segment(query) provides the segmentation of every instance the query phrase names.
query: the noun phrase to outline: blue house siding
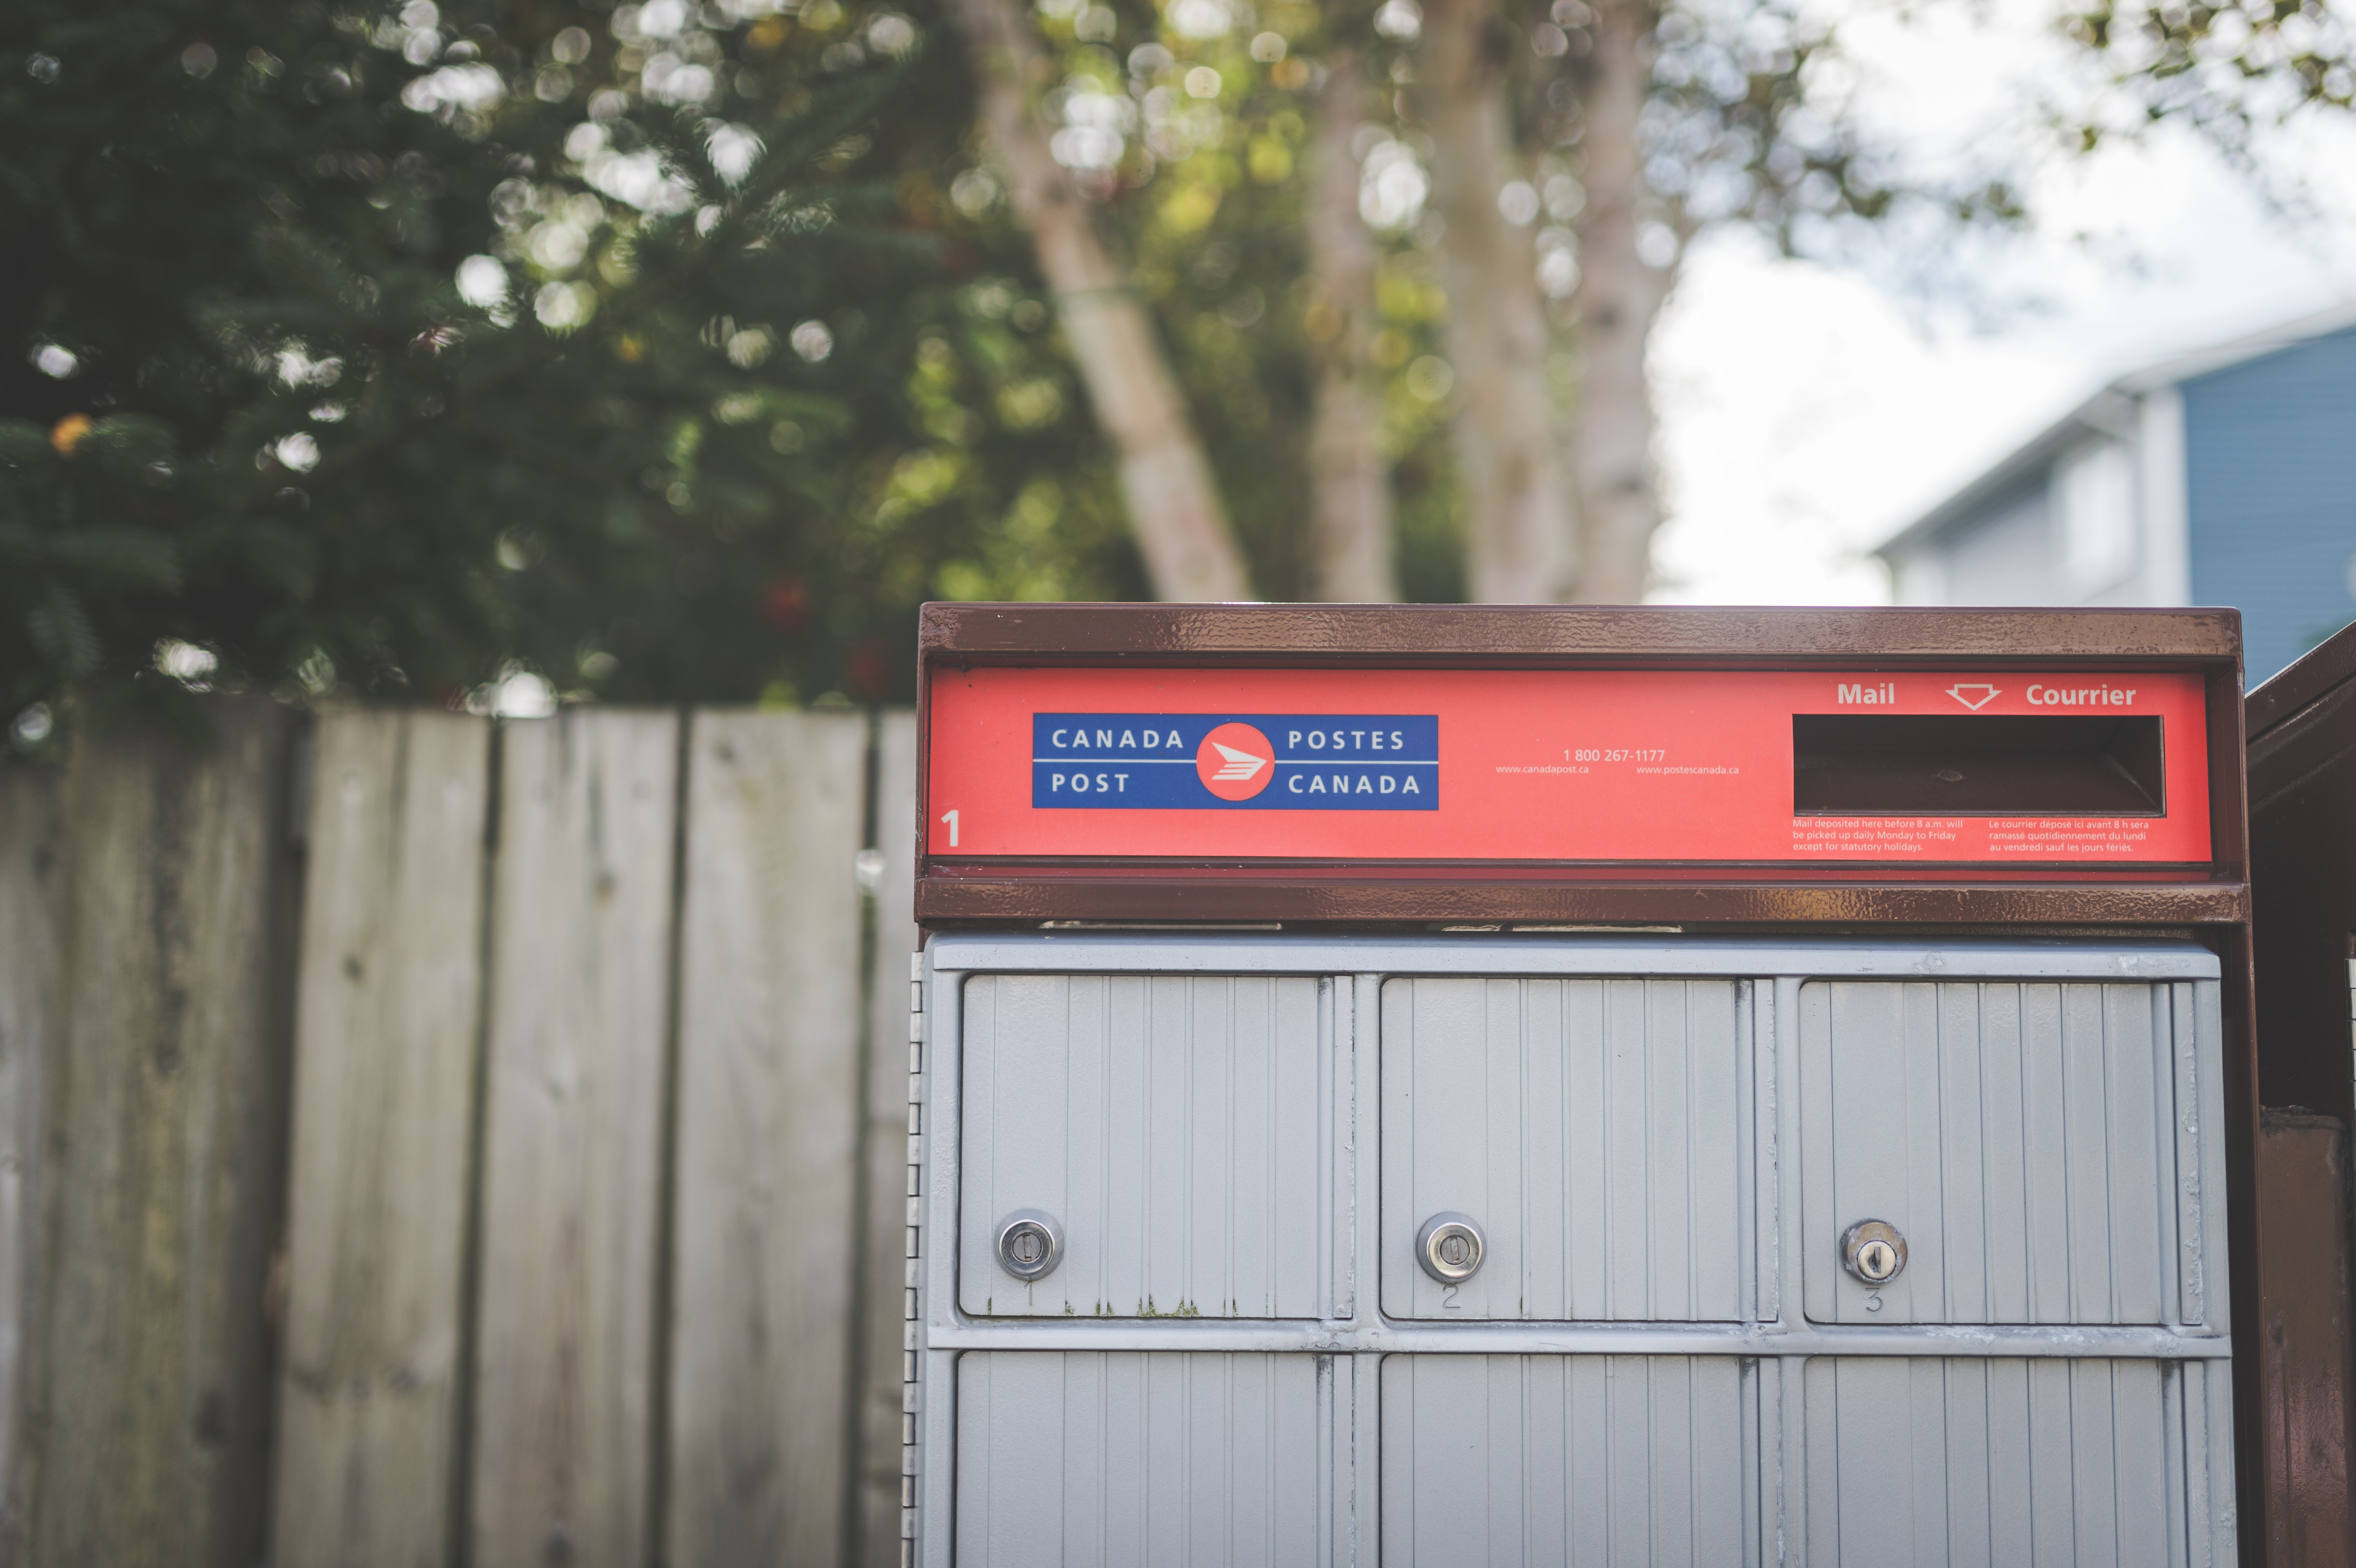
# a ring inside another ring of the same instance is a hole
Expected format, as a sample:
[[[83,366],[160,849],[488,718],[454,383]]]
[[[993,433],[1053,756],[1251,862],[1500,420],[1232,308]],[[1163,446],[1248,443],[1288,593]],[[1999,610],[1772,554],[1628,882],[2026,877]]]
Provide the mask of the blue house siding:
[[[2356,329],[2349,329],[2183,382],[2191,603],[2236,606],[2244,612],[2247,678],[2254,686],[2356,616],[2350,587],[2351,557],[2356,555]]]

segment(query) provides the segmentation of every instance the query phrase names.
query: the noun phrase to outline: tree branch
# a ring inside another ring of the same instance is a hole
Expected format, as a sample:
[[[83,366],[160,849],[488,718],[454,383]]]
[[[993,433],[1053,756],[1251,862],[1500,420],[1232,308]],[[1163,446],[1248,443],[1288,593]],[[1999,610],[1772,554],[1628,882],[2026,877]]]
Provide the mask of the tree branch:
[[[1573,542],[1571,508],[1558,454],[1545,367],[1549,340],[1537,280],[1534,238],[1503,218],[1497,203],[1503,187],[1515,174],[1500,83],[1486,57],[1484,34],[1494,13],[1490,0],[1433,0],[1426,13],[1417,98],[1423,123],[1432,137],[1434,203],[1446,226],[1441,249],[1450,310],[1447,340],[1461,391],[1452,429],[1468,514],[1471,596],[1479,603],[1555,602],[1568,581]]]
[[[1646,374],[1646,342],[1667,291],[1668,273],[1644,263],[1638,247],[1644,190],[1639,122],[1650,88],[1649,42],[1658,17],[1649,0],[1600,0],[1584,103],[1584,175],[1587,201],[1580,228],[1581,277],[1575,297],[1582,371],[1578,420],[1571,446],[1584,551],[1572,598],[1583,603],[1639,603],[1645,589],[1651,539],[1661,519],[1652,447],[1654,419]]]
[[[1318,136],[1317,168],[1305,222],[1312,293],[1308,321],[1318,372],[1309,454],[1313,496],[1309,534],[1309,598],[1327,602],[1388,603],[1399,597],[1391,539],[1392,500],[1387,465],[1381,449],[1381,400],[1369,374],[1368,347],[1374,329],[1378,249],[1357,211],[1361,165],[1353,143],[1365,121],[1367,89],[1358,55],[1345,48],[1329,57]]]
[[[979,89],[983,133],[1009,180],[1014,208],[1032,233],[1040,269],[1056,299],[1062,325],[1100,424],[1116,447],[1129,512],[1156,597],[1167,601],[1233,601],[1251,597],[1248,571],[1234,540],[1202,446],[1146,308],[1097,233],[1085,200],[1051,154],[1048,137],[1031,109],[1030,90],[1053,70],[1027,17],[1012,0],[954,0]]]

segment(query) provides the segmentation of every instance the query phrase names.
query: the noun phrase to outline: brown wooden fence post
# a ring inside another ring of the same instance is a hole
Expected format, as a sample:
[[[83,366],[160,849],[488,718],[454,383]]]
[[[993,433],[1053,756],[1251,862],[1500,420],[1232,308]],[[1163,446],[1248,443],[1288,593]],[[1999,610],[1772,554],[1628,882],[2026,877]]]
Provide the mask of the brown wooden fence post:
[[[862,715],[699,711],[693,716],[682,932],[667,1535],[670,1568],[728,1568],[747,1563],[833,1564],[841,1552],[854,1262],[854,1155],[859,1106],[860,897],[853,864],[862,841],[867,724]]]
[[[24,1562],[30,1479],[26,1437],[30,1338],[35,1323],[44,1088],[49,1063],[59,1048],[66,870],[58,773],[48,767],[0,763],[0,1568],[16,1568]]]
[[[273,1562],[281,1568],[432,1564],[447,1560],[455,1531],[466,1244],[482,988],[481,960],[490,729],[486,720],[414,711],[336,713],[321,720],[316,751],[297,1016],[287,1319]]]
[[[914,712],[900,710],[883,714],[877,740],[874,812],[876,847],[884,858],[876,893],[874,964],[870,981],[866,1151],[867,1162],[866,1265],[859,1306],[863,1320],[864,1366],[861,1369],[859,1553],[861,1568],[894,1568],[900,1560],[904,1298],[905,1277],[910,956],[918,938],[913,917],[916,731]]]
[[[54,1053],[47,1061],[36,1319],[31,1335],[28,1559],[36,1563],[205,1564],[245,1568],[264,1552],[273,1395],[262,1296],[284,1195],[286,1058],[285,967],[292,900],[286,776],[300,715],[262,698],[213,704],[214,744],[191,748],[153,732],[86,732],[77,742],[62,795],[68,888]]]
[[[577,710],[558,719],[509,723],[503,737],[498,844],[491,907],[491,987],[473,1468],[472,1562],[478,1565],[561,1563],[584,1568],[626,1568],[643,1560],[647,1542],[664,1072],[671,942],[679,718],[669,713]]]

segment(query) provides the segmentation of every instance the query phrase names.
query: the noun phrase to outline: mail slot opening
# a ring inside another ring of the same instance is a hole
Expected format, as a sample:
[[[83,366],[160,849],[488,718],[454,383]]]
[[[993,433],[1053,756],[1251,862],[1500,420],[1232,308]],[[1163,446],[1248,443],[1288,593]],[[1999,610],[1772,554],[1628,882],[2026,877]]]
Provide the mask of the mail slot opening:
[[[1794,812],[1801,815],[2159,816],[2164,810],[2162,720],[2156,716],[2030,716],[1814,714],[1794,716]]]

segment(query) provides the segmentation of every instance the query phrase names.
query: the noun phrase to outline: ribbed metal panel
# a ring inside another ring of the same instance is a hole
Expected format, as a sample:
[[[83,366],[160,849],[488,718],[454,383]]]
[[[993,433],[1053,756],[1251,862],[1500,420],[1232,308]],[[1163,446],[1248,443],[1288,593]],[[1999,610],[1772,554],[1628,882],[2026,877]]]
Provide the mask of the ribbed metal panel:
[[[1320,1103],[1330,1055],[1316,979],[1285,976],[976,976],[966,986],[959,1300],[969,1314],[1007,1316],[1314,1317],[1325,1288],[1329,1202],[1320,1192],[1332,1158]],[[1066,1259],[1048,1277],[1028,1285],[1000,1267],[991,1250],[996,1221],[1015,1209],[1044,1210],[1066,1227]]]
[[[2179,1293],[2177,1160],[2196,1152],[2203,1119],[2190,1104],[2179,1125],[2170,987],[2142,985],[1822,983],[1801,990],[1805,1314],[1815,1321],[1848,1323],[2158,1324],[2200,1303]],[[1907,1239],[1910,1259],[1899,1277],[1875,1291],[1845,1274],[1838,1254],[1846,1227],[1869,1218],[1894,1223]]]
[[[2230,1447],[2224,1424],[2229,1377],[2222,1363],[1999,1359],[1918,1360],[1858,1357],[1811,1360],[1804,1371],[1805,1537],[1811,1567],[1911,1564],[2114,1568],[2232,1563],[2234,1534]]]
[[[1074,938],[1057,934],[937,943],[926,997],[922,1236],[912,1238],[909,1433],[912,1560],[937,1568],[989,1563],[1768,1564],[2232,1564],[2237,1540],[2226,1332],[2220,999],[2212,955],[2180,944],[1955,944],[1533,941]],[[1485,1267],[1451,1296],[1414,1265],[1416,1230],[1443,1209],[1474,1215],[1490,1240]],[[993,1222],[1013,1209],[1045,1209],[1066,1228],[1063,1266],[1026,1289],[991,1254]],[[1875,1296],[1840,1270],[1839,1232],[1865,1217],[1901,1226],[1910,1264]],[[1382,1256],[1380,1297],[1350,1288],[1353,1257]]]
[[[1383,1302],[1394,1316],[1453,1319],[1733,1320],[1741,1317],[1743,1072],[1734,981],[1714,980],[1396,978],[1383,987]],[[1414,1237],[1429,1215],[1447,1210],[1472,1215],[1487,1232],[1488,1253],[1478,1275],[1451,1291],[1427,1277],[1412,1261]]]
[[[1387,1357],[1382,1365],[1382,1541],[1385,1568],[1526,1565],[1729,1568],[1759,1561],[1756,1420],[1745,1408],[1745,1374],[1737,1360],[1720,1358],[1413,1355]]]
[[[960,1568],[1312,1568],[1334,1560],[1333,1499],[1348,1489],[1334,1473],[1331,1360],[1302,1355],[1106,1352],[969,1352],[958,1360],[956,1560]]]

